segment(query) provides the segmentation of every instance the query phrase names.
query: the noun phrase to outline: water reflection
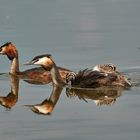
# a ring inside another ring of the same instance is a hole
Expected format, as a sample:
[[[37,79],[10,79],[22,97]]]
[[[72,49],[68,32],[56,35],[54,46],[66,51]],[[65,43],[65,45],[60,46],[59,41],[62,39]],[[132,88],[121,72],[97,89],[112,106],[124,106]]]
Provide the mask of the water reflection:
[[[16,104],[18,100],[18,96],[19,84],[19,79],[17,77],[10,75],[11,90],[10,91],[7,96],[0,96],[0,105],[4,106],[6,109],[11,109],[14,105],[15,107],[15,103]]]
[[[94,101],[96,105],[111,105],[115,103],[120,96],[121,96],[124,89],[119,87],[104,87],[92,89],[75,88],[71,87],[72,88],[67,87],[66,89],[66,93],[67,97],[72,99],[76,97],[78,97],[78,99],[83,100],[87,103],[89,99]],[[50,93],[50,97],[45,99],[40,103],[34,104],[28,104],[24,106],[28,108],[33,112],[37,114],[46,115],[47,115],[51,114],[56,106],[57,103],[60,98],[60,96],[64,87],[60,86],[55,86],[57,85],[52,84],[52,92]],[[13,107],[14,107],[18,100],[19,81],[19,78],[12,75],[10,75],[11,90],[10,91],[7,96],[0,96],[0,105],[4,106],[6,109],[10,109]],[[48,96],[48,93],[47,94]]]
[[[49,98],[50,99],[45,99],[42,103],[33,105],[24,105],[33,111],[34,113],[43,115],[47,115],[51,114],[53,110],[56,105],[57,101],[58,101],[63,88],[64,87],[56,86],[53,85],[52,92]]]
[[[88,102],[87,100],[92,99],[90,100],[94,100],[95,104],[98,105],[111,105],[115,103],[118,97],[120,97],[122,94],[123,89],[121,88],[117,88],[105,87],[101,87],[103,88],[91,89],[82,89],[72,88],[68,88],[66,89],[66,93],[69,98],[77,97],[81,100],[85,100],[83,101]]]

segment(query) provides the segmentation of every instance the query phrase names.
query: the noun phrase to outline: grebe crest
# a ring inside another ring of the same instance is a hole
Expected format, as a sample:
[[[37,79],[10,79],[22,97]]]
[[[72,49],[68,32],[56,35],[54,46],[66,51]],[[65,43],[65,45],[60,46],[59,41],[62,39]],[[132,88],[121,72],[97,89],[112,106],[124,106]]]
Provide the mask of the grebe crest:
[[[0,54],[3,55],[8,55],[6,56],[10,59],[8,60],[12,60],[16,57],[18,57],[18,53],[15,47],[11,42],[8,42],[6,43],[0,47]]]
[[[93,71],[97,71],[107,73],[112,73],[116,71],[116,66],[115,65],[111,63],[106,63],[108,64],[103,64],[95,65],[97,66],[93,67]]]

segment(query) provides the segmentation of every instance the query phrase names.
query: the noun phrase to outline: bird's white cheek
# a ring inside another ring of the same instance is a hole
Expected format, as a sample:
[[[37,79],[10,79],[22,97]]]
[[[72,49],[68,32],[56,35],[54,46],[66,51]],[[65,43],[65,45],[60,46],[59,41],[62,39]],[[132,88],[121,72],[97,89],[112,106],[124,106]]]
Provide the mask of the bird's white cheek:
[[[98,66],[94,66],[96,67],[93,67],[93,71],[100,71]]]
[[[42,65],[46,63],[47,59],[48,58],[43,58],[39,59],[37,62],[33,63],[37,65]]]

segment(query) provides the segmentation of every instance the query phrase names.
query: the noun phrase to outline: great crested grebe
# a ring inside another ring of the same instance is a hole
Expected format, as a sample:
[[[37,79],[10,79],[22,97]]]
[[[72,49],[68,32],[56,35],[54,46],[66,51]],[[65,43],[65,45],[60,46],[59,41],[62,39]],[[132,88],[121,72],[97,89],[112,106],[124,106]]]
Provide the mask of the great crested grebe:
[[[75,74],[72,72],[71,72],[67,74],[66,79],[67,83],[70,82],[71,82],[71,85],[75,87],[88,88],[96,88],[104,86],[114,86],[126,88],[130,88],[131,86],[131,84],[126,77],[119,72],[113,70],[112,73],[110,70],[109,72],[105,70],[104,72],[100,72],[99,70],[85,69],[80,71],[76,74]]]
[[[106,63],[108,64],[100,64],[93,67],[93,71],[97,71],[107,73],[112,73],[116,71],[116,66],[115,65],[111,63]]]
[[[29,65],[40,65],[45,69],[50,71],[52,79],[52,83],[56,86],[61,87],[65,86],[66,84],[62,79],[60,75],[60,73],[58,69],[58,68],[55,63],[52,59],[50,54],[43,54],[45,55],[40,55],[35,57],[28,63],[26,64]]]
[[[35,79],[33,80],[38,81],[37,84],[42,83],[40,84],[45,84],[50,83],[52,79],[51,76],[50,72],[47,70],[45,70],[41,67],[34,68],[21,72],[19,71],[19,67],[18,52],[14,44],[10,42],[7,42],[7,43],[1,46],[0,49],[0,54],[2,55],[6,55],[9,59],[11,61],[10,74],[15,75],[16,75],[20,78],[25,79]],[[58,67],[58,70],[62,79],[65,81],[67,73],[71,72],[70,70],[60,67]],[[34,84],[37,82],[35,82],[34,81],[30,83],[33,83],[34,82]]]
[[[131,83],[120,73],[118,72],[108,73],[108,74],[104,72],[95,71],[87,69],[83,70],[78,72],[80,73],[77,74],[73,72],[71,72],[66,75],[66,79],[67,83],[70,81],[71,81],[71,85],[74,86],[84,88],[93,88],[105,86],[114,86],[127,87],[131,87]],[[40,65],[46,69],[48,70],[49,69],[52,76],[52,80],[55,85],[64,85],[66,84],[62,81],[55,63],[54,62],[49,54],[44,54],[46,55],[41,55],[34,58],[29,64]]]

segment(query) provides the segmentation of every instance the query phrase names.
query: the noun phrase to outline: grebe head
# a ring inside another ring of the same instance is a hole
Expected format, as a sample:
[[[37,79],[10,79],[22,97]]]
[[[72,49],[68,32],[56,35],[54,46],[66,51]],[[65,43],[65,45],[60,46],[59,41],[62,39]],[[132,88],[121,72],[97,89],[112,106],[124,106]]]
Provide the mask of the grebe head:
[[[107,64],[103,64],[95,65],[97,66],[93,67],[93,71],[105,72],[106,73],[111,73],[116,71],[116,66],[114,64],[110,63],[105,63]]]
[[[66,83],[68,83],[73,80],[75,79],[76,75],[76,73],[74,72],[70,72],[66,74]]]
[[[54,63],[52,59],[51,60],[51,55],[49,54],[43,54],[45,55],[40,55],[33,58],[30,62],[26,63],[26,65],[41,65],[43,67],[51,68]]]
[[[0,54],[3,55],[7,55],[7,56],[10,60],[14,60],[12,59],[18,56],[18,55],[17,51],[15,47],[11,42],[8,42],[6,43],[0,47]]]
[[[48,100],[49,101],[45,101],[44,103],[33,105],[25,105],[23,106],[27,107],[33,111],[34,113],[44,115],[51,115],[52,109],[53,111],[53,106],[52,102]]]

